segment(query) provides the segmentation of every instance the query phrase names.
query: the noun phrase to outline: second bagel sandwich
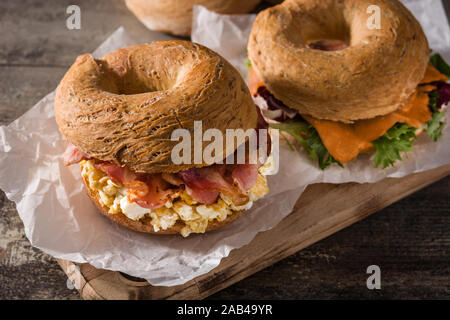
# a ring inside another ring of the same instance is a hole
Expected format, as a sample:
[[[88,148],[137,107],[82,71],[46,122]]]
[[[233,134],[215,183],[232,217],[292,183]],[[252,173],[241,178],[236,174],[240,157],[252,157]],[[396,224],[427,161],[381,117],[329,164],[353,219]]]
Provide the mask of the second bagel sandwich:
[[[82,178],[90,197],[102,214],[119,224],[137,231],[161,234],[180,234],[185,237],[192,233],[202,233],[228,225],[251,207],[254,202],[269,192],[266,175],[273,173],[273,163],[269,155],[262,163],[250,163],[247,158],[252,149],[246,148],[245,162],[229,164],[222,159],[234,157],[238,146],[231,149],[226,144],[215,155],[224,155],[212,164],[203,158],[196,162],[173,163],[172,150],[179,143],[170,136],[177,128],[192,133],[189,143],[194,146],[196,121],[201,121],[202,130],[212,129],[223,135],[228,129],[253,130],[258,128],[258,113],[246,84],[235,68],[213,51],[192,42],[175,41],[160,41],[124,48],[111,53],[99,60],[88,54],[79,56],[63,78],[57,89],[55,99],[55,117],[61,133],[69,143],[64,156],[66,166],[80,162]],[[266,139],[259,139],[257,143],[266,143],[264,150],[270,151],[270,138],[267,134]],[[194,158],[196,150],[182,151]],[[201,152],[208,144],[203,142]]]
[[[322,169],[336,163],[342,166],[355,159],[361,153],[373,153],[374,166],[385,168],[402,159],[402,154],[411,150],[418,134],[425,132],[434,142],[441,138],[444,125],[444,109],[450,98],[450,87],[447,82],[450,75],[450,68],[438,54],[430,58],[430,51],[426,37],[419,23],[404,5],[396,0],[286,0],[281,4],[259,13],[253,25],[248,45],[250,68],[250,90],[266,117],[275,121],[271,126],[293,137]],[[367,12],[378,9],[379,19],[378,26]]]

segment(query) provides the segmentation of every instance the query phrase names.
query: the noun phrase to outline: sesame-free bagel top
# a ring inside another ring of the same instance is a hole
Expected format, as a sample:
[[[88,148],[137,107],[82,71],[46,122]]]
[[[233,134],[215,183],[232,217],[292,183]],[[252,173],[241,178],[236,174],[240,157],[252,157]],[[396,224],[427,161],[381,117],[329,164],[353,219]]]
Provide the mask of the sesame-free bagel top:
[[[55,117],[62,135],[71,143],[92,157],[127,167],[136,172],[154,173],[161,172],[175,172],[193,167],[203,167],[207,163],[174,165],[171,160],[171,150],[180,141],[171,141],[171,132],[180,127],[191,131],[191,147],[194,146],[194,120],[201,120],[203,129],[215,128],[224,133],[226,129],[245,129],[256,128],[257,114],[252,98],[244,81],[235,68],[216,53],[200,45],[186,41],[174,40],[170,41],[160,41],[119,49],[98,60],[89,54],[80,55],[68,71],[57,88],[55,99]],[[192,147],[190,159],[194,159],[194,151]],[[223,154],[227,157],[225,144]]]
[[[259,13],[252,28],[248,48],[249,57],[255,72],[273,94],[288,106],[314,118],[348,122],[387,114],[405,105],[425,73],[429,58],[429,47],[421,26],[410,12],[398,0],[286,0],[281,4]],[[318,40],[337,39],[347,43],[349,47],[336,51],[325,51],[313,49],[308,45]],[[371,18],[375,11],[367,10],[376,5],[380,10],[380,30],[367,25],[374,22]]]

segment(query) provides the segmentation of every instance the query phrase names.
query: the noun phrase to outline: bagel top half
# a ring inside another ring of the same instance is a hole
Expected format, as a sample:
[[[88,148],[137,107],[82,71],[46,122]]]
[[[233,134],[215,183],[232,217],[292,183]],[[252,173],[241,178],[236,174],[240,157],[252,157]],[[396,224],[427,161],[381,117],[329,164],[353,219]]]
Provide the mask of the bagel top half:
[[[419,23],[409,11],[398,0],[286,0],[281,4],[259,13],[252,28],[248,46],[249,58],[257,75],[275,97],[300,113],[319,119],[334,120],[348,123],[361,119],[366,119],[390,113],[404,106],[425,74],[430,52],[427,40]],[[349,46],[344,49],[335,51],[323,51],[310,48],[310,44],[317,40],[342,40]],[[380,29],[368,28],[368,21],[372,13],[368,12],[368,7],[376,5],[380,10]]]
[[[172,131],[178,128],[191,130],[191,147],[194,139],[193,129],[195,120],[201,120],[203,129],[215,128],[224,133],[226,129],[256,129],[257,115],[252,98],[244,81],[236,69],[216,53],[200,45],[187,41],[173,40],[171,41],[160,41],[124,48],[111,53],[100,59],[95,59],[90,53],[79,56],[63,78],[56,91],[54,111],[57,123],[63,136],[71,143],[93,158],[128,167],[132,171],[145,173],[174,172],[207,165],[206,163],[174,165],[171,160],[171,150],[179,142],[170,140]],[[223,156],[228,156],[224,145]]]

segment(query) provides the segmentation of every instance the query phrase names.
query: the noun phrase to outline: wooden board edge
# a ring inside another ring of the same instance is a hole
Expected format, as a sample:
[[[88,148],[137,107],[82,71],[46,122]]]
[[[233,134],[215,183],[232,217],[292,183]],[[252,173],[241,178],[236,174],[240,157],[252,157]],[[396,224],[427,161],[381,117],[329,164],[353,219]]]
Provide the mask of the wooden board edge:
[[[99,294],[97,292],[92,285],[89,280],[85,278],[81,269],[84,264],[78,264],[71,261],[66,260],[57,258],[56,260],[71,282],[73,287],[77,290],[82,298],[86,300],[105,300],[105,297],[103,297]],[[93,268],[92,266],[89,267]]]

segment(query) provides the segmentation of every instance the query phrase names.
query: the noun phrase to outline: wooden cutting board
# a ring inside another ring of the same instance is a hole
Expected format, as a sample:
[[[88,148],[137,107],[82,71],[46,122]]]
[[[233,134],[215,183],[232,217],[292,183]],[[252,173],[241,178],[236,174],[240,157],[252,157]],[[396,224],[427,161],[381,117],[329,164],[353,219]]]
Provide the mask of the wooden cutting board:
[[[69,261],[58,259],[58,262],[80,293],[84,299],[202,299],[245,278],[314,243],[354,223],[416,191],[450,174],[450,164],[433,170],[407,176],[399,179],[389,178],[373,184],[363,184],[351,183],[335,185],[331,184],[320,184],[310,185],[298,200],[292,213],[279,223],[275,228],[258,234],[251,243],[239,249],[233,250],[229,256],[223,260],[219,266],[207,274],[198,277],[182,285],[171,287],[156,287],[143,280],[124,275],[119,272],[97,269],[88,264],[75,264]]]

